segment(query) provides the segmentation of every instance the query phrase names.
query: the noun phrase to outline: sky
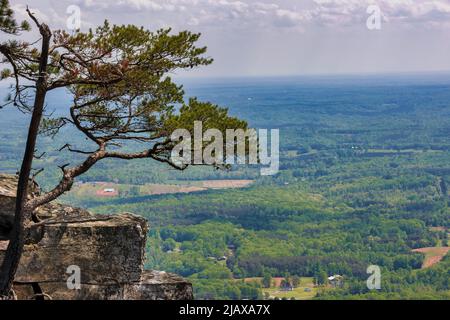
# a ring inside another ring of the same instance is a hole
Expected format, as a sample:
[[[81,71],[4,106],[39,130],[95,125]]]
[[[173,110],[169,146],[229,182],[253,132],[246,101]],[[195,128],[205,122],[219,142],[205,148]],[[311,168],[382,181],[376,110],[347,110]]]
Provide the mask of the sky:
[[[450,71],[450,0],[248,0],[25,0],[9,0],[19,20],[25,18],[25,4],[29,6],[41,20],[46,22],[54,29],[66,29],[73,19],[73,8],[80,8],[81,30],[99,25],[106,19],[116,24],[137,24],[153,30],[165,27],[172,27],[174,31],[189,30],[202,33],[201,44],[208,46],[208,55],[215,60],[214,64],[191,72],[185,76],[202,77],[276,76],[289,75],[391,73],[440,71]]]

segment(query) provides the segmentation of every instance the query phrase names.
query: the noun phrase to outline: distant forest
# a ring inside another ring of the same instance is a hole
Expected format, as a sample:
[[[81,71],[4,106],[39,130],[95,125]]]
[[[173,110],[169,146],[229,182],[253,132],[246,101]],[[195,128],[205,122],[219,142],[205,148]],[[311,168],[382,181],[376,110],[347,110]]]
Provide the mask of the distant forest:
[[[314,286],[314,299],[450,299],[450,255],[424,269],[424,261],[439,255],[435,249],[449,247],[450,210],[449,206],[450,160],[450,76],[425,75],[417,78],[398,77],[349,79],[301,79],[229,80],[189,84],[186,89],[188,93],[229,107],[231,113],[249,121],[256,128],[279,128],[281,141],[281,172],[274,177],[260,177],[256,167],[236,167],[229,172],[198,168],[176,173],[162,165],[142,161],[132,162],[106,161],[81,178],[83,182],[104,181],[134,187],[133,191],[111,199],[78,196],[74,191],[65,196],[63,201],[101,213],[132,212],[147,217],[150,225],[147,268],[176,272],[193,281],[196,299],[246,299],[269,298],[262,282],[247,280],[251,278],[310,278]],[[16,172],[21,158],[25,117],[10,110],[0,110],[0,172]],[[153,196],[139,193],[139,187],[151,183],[175,183],[211,179],[250,179],[256,182],[244,189],[202,191],[197,193]],[[71,156],[57,150],[64,138],[41,138],[39,150],[47,153],[36,165],[47,169],[38,178],[44,188],[51,186],[59,173],[57,167]],[[381,290],[369,290],[366,284],[368,265],[378,265],[381,269]],[[340,286],[334,288],[326,278],[340,274],[344,280]],[[64,109],[63,99],[56,96],[54,108],[59,112]],[[85,141],[75,141],[74,145],[84,145]]]

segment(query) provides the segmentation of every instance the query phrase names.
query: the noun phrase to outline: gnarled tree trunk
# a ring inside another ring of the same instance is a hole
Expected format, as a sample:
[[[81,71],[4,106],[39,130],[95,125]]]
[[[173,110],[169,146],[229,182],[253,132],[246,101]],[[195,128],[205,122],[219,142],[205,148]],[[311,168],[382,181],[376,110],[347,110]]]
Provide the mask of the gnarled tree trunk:
[[[42,38],[42,48],[39,66],[39,78],[36,84],[36,92],[31,121],[30,122],[25,151],[19,176],[16,202],[15,215],[12,234],[3,262],[0,269],[0,297],[10,297],[11,290],[15,274],[17,270],[23,250],[25,238],[25,221],[31,217],[33,209],[27,206],[28,188],[30,175],[36,146],[36,142],[42,117],[47,89],[47,70],[51,32],[47,25],[40,23],[39,28]]]

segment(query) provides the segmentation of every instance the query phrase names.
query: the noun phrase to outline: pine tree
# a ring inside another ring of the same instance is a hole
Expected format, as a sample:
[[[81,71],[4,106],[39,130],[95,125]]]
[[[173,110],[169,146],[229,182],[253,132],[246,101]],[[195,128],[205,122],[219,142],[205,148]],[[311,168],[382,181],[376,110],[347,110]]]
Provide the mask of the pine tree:
[[[39,221],[34,213],[37,208],[56,199],[72,188],[76,178],[88,171],[99,162],[105,159],[120,159],[124,160],[145,159],[164,163],[178,170],[185,170],[188,165],[174,162],[171,158],[171,151],[178,144],[170,138],[175,129],[186,129],[193,137],[194,121],[202,121],[204,130],[215,128],[223,133],[228,129],[247,129],[247,123],[228,115],[227,109],[192,98],[185,102],[183,88],[172,81],[170,75],[177,71],[190,69],[212,63],[212,59],[205,57],[206,48],[195,45],[201,35],[185,31],[173,35],[170,28],[153,32],[133,25],[121,26],[112,26],[107,22],[93,31],[70,34],[64,31],[52,31],[27,8],[27,13],[38,29],[41,37],[36,43],[12,41],[0,45],[0,52],[5,58],[1,61],[9,66],[2,71],[2,79],[11,78],[14,82],[10,98],[6,105],[10,104],[31,115],[24,155],[19,175],[14,223],[11,238],[0,271],[0,297],[10,296],[13,281],[25,243],[25,225]],[[70,126],[90,142],[92,149],[81,150],[71,146],[70,136],[66,144],[60,148],[60,152],[69,152],[85,158],[80,163],[60,165],[61,179],[51,190],[32,199],[28,199],[28,187],[32,172],[38,134],[57,135],[61,129]],[[72,94],[72,103],[65,118],[44,118],[44,108],[48,93],[61,88],[67,89]],[[17,27],[7,1],[2,1],[2,30],[15,35],[27,24]],[[144,148],[130,153],[128,145],[139,142]],[[175,112],[176,105],[181,105],[180,111]]]
[[[22,30],[29,30],[30,27],[27,21],[23,21],[19,26],[14,17],[14,13],[11,8],[8,0],[0,0],[0,31],[10,34],[16,34]]]

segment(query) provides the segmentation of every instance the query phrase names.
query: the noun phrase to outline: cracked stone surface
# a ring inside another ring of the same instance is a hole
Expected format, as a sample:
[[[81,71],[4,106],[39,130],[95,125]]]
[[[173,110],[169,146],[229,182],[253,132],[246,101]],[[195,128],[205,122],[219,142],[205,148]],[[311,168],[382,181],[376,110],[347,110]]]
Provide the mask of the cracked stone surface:
[[[112,216],[94,217],[60,218],[30,227],[29,232],[19,268],[14,281],[23,283],[44,282],[64,282],[68,279],[67,268],[73,264],[80,268],[83,283],[92,284],[122,283],[139,281],[143,268],[147,227],[145,219],[129,214],[121,214]]]
[[[9,236],[13,223],[15,207],[16,193],[18,178],[16,175],[0,174],[0,240],[7,240]],[[39,193],[39,187],[31,182],[30,184],[29,193],[31,197]]]
[[[183,279],[176,275],[157,271],[144,271],[139,281],[121,284],[117,283],[103,284],[81,284],[81,290],[68,290],[66,282],[49,282],[39,283],[40,290],[45,293],[46,299],[61,300],[191,300],[193,296],[192,290],[192,286]],[[14,287],[15,292],[19,298],[28,300],[35,299],[36,295],[31,284],[23,283],[16,283]]]

